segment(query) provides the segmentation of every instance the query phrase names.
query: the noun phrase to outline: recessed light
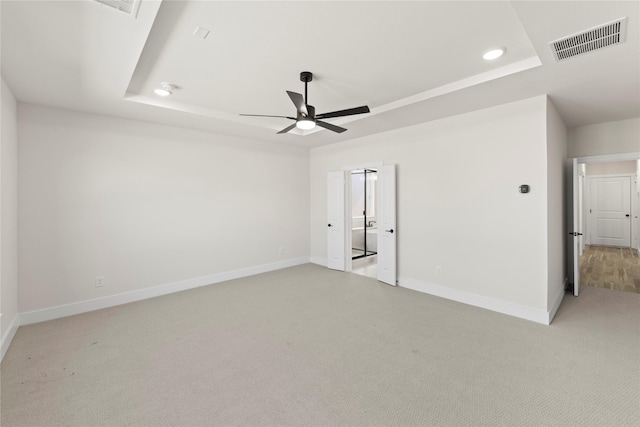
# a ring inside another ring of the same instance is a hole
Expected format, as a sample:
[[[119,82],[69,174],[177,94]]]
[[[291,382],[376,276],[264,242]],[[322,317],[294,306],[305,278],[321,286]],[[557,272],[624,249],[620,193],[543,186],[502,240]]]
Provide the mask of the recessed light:
[[[168,96],[172,94],[174,89],[176,88],[176,86],[170,83],[164,82],[162,82],[160,88],[156,88],[154,91],[156,95],[163,96]]]
[[[506,48],[501,47],[499,48],[494,48],[485,52],[483,55],[483,59],[488,60],[492,60],[496,59],[500,57],[506,52]]]

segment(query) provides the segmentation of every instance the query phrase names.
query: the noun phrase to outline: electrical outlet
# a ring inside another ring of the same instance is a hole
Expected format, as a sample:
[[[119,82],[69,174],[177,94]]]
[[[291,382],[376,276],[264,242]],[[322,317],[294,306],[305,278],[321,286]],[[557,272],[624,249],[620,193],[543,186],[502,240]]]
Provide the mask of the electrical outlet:
[[[436,266],[435,269],[435,275],[437,276],[441,276],[442,274],[442,267],[440,266]]]
[[[95,280],[95,287],[102,287],[104,284],[104,276],[97,276]]]

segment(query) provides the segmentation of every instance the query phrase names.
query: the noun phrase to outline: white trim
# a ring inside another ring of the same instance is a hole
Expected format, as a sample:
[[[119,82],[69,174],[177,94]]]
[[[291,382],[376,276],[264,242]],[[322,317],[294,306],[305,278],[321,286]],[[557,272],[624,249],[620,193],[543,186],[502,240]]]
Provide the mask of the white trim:
[[[591,163],[616,162],[619,161],[640,160],[640,150],[639,152],[635,152],[587,156],[583,156],[577,157],[578,164]],[[631,247],[634,247],[633,240],[640,255],[640,241],[636,230],[635,235],[633,231],[631,236],[632,242]],[[591,244],[590,240],[589,220],[583,222],[587,225],[583,233],[585,234],[589,233],[586,237],[586,243],[587,245]],[[590,194],[590,188],[587,189],[587,193],[584,193],[585,189],[583,186],[583,193],[587,198]],[[640,185],[636,182],[636,191],[640,191]],[[632,229],[637,226],[637,218],[635,224],[632,220]],[[636,211],[635,215],[640,215],[638,211],[640,208],[636,206]],[[587,206],[585,206],[585,215],[586,213]],[[632,197],[632,203],[634,203],[634,198]],[[589,204],[591,200],[587,199]],[[638,176],[636,173],[636,180]]]
[[[583,201],[584,209],[583,226],[584,226],[583,236],[586,245],[591,245],[591,214],[590,210],[591,204],[591,181],[587,175],[585,178],[583,189]]]
[[[180,281],[95,299],[82,301],[23,313],[20,313],[20,325],[26,325],[55,319],[142,300],[226,281],[272,271],[304,264],[309,262],[309,257],[301,257],[283,261],[215,274]]]
[[[594,178],[608,178],[623,177],[627,178],[628,177],[633,178],[637,177],[635,173],[615,173],[613,174],[607,174],[589,175],[585,176],[589,179]]]
[[[350,172],[354,170],[369,168],[375,168],[384,165],[383,161],[375,161],[377,162],[373,162],[367,163],[354,165],[344,166],[340,169],[343,171],[348,171]]]
[[[631,160],[636,160],[640,159],[640,152],[631,152],[629,153],[623,153],[602,155],[590,156],[585,156],[577,157],[578,163],[592,163],[613,162]]]
[[[563,300],[566,293],[565,289],[568,283],[568,278],[565,278],[562,288],[558,292],[550,309],[548,313],[548,319],[546,324],[549,325],[553,320]]]
[[[344,213],[345,235],[345,272],[351,272],[353,269],[353,215],[352,217],[353,209],[353,177],[352,179],[353,170],[361,169],[376,168],[382,165],[369,165],[367,166],[363,166],[355,169],[345,170],[343,169],[345,173],[345,206]]]
[[[409,278],[399,278],[398,285],[402,287],[451,300],[501,313],[546,325],[550,323],[551,313],[541,310],[493,298],[483,296],[439,285],[424,282]]]
[[[540,58],[534,55],[528,58],[497,68],[478,74],[442,85],[414,95],[376,107],[372,110],[368,117],[407,106],[419,102],[434,98],[450,93],[488,82],[490,81],[538,67],[542,65]]]
[[[19,315],[15,315],[10,325],[2,339],[0,346],[0,360],[1,362],[10,346],[13,339],[20,325],[20,320]]]
[[[319,266],[327,267],[327,259],[325,258],[313,256],[310,258],[310,262],[314,264],[321,265]]]
[[[638,239],[638,228],[639,223],[638,218],[640,215],[640,208],[637,203],[638,199],[637,195],[640,189],[638,186],[638,171],[636,174],[631,176],[631,196],[631,207],[630,205],[631,213],[630,223],[631,235],[631,248],[639,249],[640,245]]]

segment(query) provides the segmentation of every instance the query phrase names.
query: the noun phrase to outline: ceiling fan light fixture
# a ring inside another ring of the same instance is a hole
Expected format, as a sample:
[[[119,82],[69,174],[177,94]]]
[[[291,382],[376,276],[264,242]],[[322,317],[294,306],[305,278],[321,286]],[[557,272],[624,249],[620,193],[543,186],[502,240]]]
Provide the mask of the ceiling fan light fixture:
[[[502,47],[497,47],[499,48],[494,48],[487,51],[483,54],[483,59],[484,59],[488,61],[496,59],[500,57],[506,52],[506,48]]]
[[[299,119],[296,123],[296,127],[303,130],[309,130],[314,129],[316,125],[315,121],[307,118]]]
[[[167,96],[171,95],[176,87],[175,85],[169,83],[163,82],[162,84],[161,82],[161,87],[154,90],[155,94],[159,96]]]
[[[304,95],[290,91],[286,91],[289,97],[296,108],[296,117],[271,115],[239,114],[242,116],[267,117],[273,117],[290,119],[296,122],[276,133],[281,134],[287,133],[295,128],[303,130],[313,130],[316,126],[338,133],[345,132],[347,129],[324,121],[325,119],[349,116],[359,114],[370,113],[369,106],[363,106],[324,113],[316,115],[314,106],[307,104],[308,100],[307,93],[307,84],[312,81],[313,77],[312,73],[307,71],[300,72],[300,79],[305,85]],[[301,135],[305,135],[304,131]]]

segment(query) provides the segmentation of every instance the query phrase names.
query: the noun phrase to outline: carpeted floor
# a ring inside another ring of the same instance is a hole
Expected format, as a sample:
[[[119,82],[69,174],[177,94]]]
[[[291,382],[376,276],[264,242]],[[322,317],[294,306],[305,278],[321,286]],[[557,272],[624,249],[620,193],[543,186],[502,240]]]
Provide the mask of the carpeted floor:
[[[232,425],[399,426],[480,426],[623,426],[638,425],[640,418],[640,295],[585,286],[579,297],[566,296],[551,326],[545,326],[397,287],[388,286],[361,275],[342,273],[309,264],[20,328],[1,365],[1,426],[228,426]]]
[[[635,249],[601,246],[586,246],[585,250],[580,258],[580,284],[584,285],[624,291],[629,292],[640,293],[640,257]]]

